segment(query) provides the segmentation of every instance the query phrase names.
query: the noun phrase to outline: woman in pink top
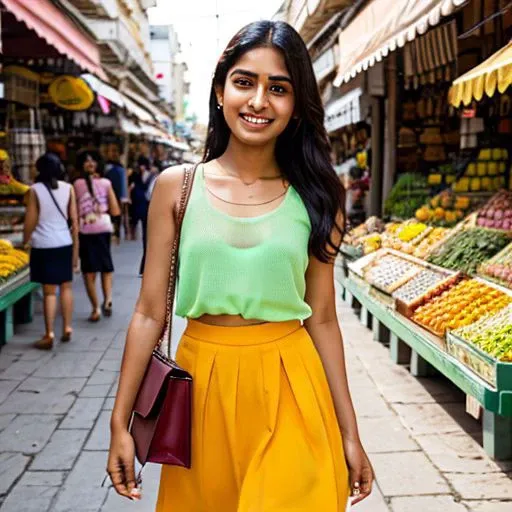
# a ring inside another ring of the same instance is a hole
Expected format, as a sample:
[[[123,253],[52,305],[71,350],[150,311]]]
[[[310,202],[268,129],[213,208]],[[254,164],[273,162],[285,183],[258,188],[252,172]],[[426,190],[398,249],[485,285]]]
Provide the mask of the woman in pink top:
[[[109,179],[99,177],[98,168],[99,157],[94,151],[83,151],[78,156],[77,167],[81,172],[81,176],[74,184],[78,205],[79,227],[79,240],[81,267],[88,296],[92,306],[92,312],[89,318],[90,323],[100,321],[100,311],[96,288],[96,274],[101,273],[103,300],[102,309],[104,316],[112,316],[112,283],[114,268],[111,253],[111,237],[113,230],[111,216],[117,216],[121,213]]]

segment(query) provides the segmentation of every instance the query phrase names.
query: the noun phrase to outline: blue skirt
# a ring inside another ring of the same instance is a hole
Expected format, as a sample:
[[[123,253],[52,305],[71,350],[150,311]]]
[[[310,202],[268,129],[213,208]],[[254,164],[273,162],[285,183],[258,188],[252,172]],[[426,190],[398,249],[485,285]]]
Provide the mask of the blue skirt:
[[[54,248],[32,248],[30,254],[30,275],[31,281],[42,284],[57,285],[72,281],[73,277],[72,259],[73,249],[73,245]]]

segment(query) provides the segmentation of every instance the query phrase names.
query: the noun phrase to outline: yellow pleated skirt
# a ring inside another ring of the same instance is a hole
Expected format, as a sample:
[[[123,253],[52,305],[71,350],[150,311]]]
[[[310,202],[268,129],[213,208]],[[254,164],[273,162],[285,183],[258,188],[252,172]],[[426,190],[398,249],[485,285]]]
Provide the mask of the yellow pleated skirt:
[[[349,493],[349,478],[339,429],[330,392],[321,361],[310,337],[298,321],[239,327],[217,327],[190,320],[178,347],[177,362],[193,375],[192,469],[163,465],[156,512],[345,512]]]

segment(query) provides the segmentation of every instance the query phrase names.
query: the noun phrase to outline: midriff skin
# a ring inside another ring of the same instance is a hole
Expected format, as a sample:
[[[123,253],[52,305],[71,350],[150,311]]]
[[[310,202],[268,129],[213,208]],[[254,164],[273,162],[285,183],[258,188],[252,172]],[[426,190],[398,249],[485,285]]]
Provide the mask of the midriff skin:
[[[224,327],[235,327],[253,325],[261,324],[266,322],[261,320],[253,319],[245,319],[239,315],[210,315],[206,314],[199,317],[195,319],[195,320],[205,324]]]

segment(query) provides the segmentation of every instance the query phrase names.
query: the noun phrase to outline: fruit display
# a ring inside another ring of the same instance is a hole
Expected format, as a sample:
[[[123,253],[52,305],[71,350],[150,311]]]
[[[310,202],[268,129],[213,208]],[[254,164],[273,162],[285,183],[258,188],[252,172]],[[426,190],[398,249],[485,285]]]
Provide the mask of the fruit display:
[[[422,174],[406,173],[401,175],[392,189],[385,203],[385,213],[393,218],[406,219],[413,217],[416,210],[428,200],[429,188],[426,178]]]
[[[358,257],[378,250],[381,246],[381,239],[379,234],[384,230],[384,224],[382,220],[374,216],[369,218],[365,222],[349,231],[345,236],[343,241],[342,250],[345,254]]]
[[[472,276],[481,264],[495,255],[507,245],[510,241],[508,234],[502,231],[490,230],[483,228],[472,228],[461,231],[446,241],[446,242],[427,258],[427,262],[449,269],[462,271]]]
[[[495,313],[512,303],[512,297],[503,292],[475,279],[466,279],[451,287],[416,309],[412,318],[417,323],[440,337],[444,336],[448,329],[453,330],[472,324],[484,316]]]
[[[508,155],[507,149],[501,148],[483,148],[480,151],[476,161],[469,163],[462,177],[454,183],[453,188],[455,192],[494,192],[506,186],[506,181],[505,176],[507,167]]]
[[[423,269],[416,263],[393,253],[385,253],[382,257],[376,258],[364,269],[364,274],[365,280],[380,290],[388,294],[392,294],[396,289],[402,285]]]
[[[7,280],[27,266],[29,262],[29,256],[23,251],[15,249],[9,241],[0,239],[0,283]]]
[[[449,353],[464,364],[489,383],[495,387],[497,383],[497,362],[512,363],[512,306],[509,305],[493,316],[487,316],[471,325],[448,333],[447,342]]]
[[[468,214],[472,207],[472,202],[469,197],[463,196],[457,196],[451,189],[447,189],[434,197],[427,203],[420,208],[415,213],[416,219],[421,222],[428,222],[435,225],[442,226],[452,226],[462,219],[466,215]]]
[[[425,224],[420,222],[410,223],[405,225],[397,231],[397,237],[403,242],[410,242],[414,239],[421,235],[429,227]]]
[[[436,269],[424,268],[406,283],[396,290],[393,294],[396,309],[405,316],[410,317],[416,308],[453,285],[460,277],[459,273],[444,272]]]
[[[506,362],[512,362],[512,306],[507,306],[495,315],[486,317],[471,325],[455,330],[453,334],[463,339],[472,343],[482,350],[498,360]]]
[[[436,227],[431,230],[423,239],[414,250],[413,255],[421,259],[425,259],[436,246],[443,240],[448,236],[451,230],[448,228],[440,227]]]
[[[478,212],[477,223],[478,226],[504,230],[507,231],[512,230],[512,192],[503,190],[493,196]]]
[[[479,269],[479,273],[490,279],[510,288],[512,288],[512,243],[508,245],[500,252],[488,261],[482,264]]]
[[[18,181],[11,177],[7,177],[5,182],[0,183],[0,200],[2,196],[16,196],[23,197],[28,191],[30,187],[27,185]]]

